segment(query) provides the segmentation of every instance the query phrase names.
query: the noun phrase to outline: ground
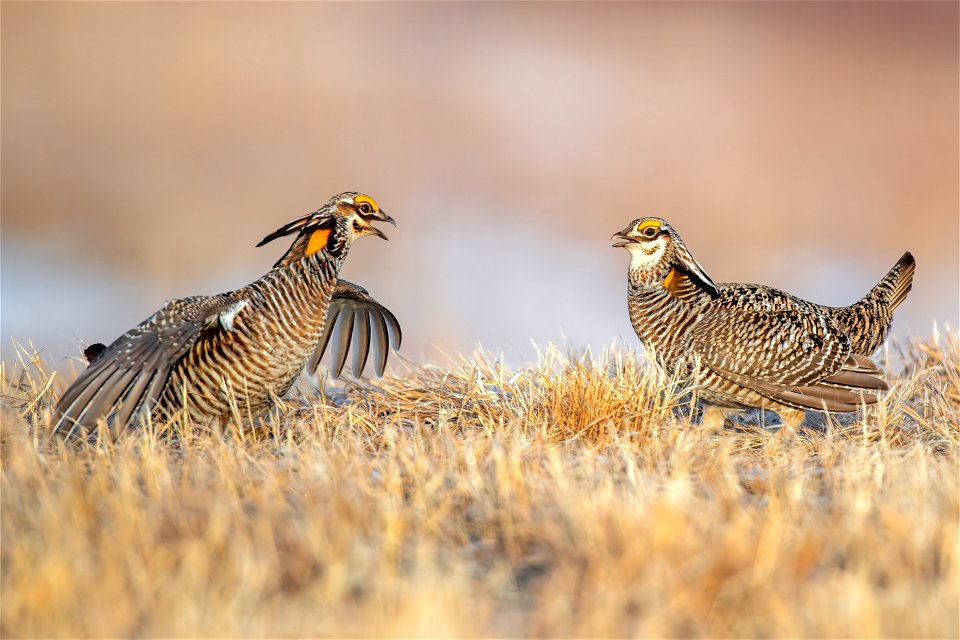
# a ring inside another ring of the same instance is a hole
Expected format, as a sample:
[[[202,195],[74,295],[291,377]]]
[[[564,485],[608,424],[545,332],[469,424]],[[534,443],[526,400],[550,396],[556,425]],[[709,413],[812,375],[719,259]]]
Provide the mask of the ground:
[[[222,434],[190,427],[130,432],[117,441],[67,445],[49,434],[49,409],[62,385],[32,352],[3,365],[2,402],[2,603],[0,627],[3,636],[620,636],[958,637],[960,494],[960,333],[950,332],[889,350],[890,391],[866,416],[799,430],[742,422],[709,432],[691,419],[689,398],[633,354],[616,352],[573,357],[548,347],[539,363],[508,372],[484,352],[439,364],[411,366],[378,382],[349,386],[339,395],[294,394],[282,408],[253,427],[243,419]]]

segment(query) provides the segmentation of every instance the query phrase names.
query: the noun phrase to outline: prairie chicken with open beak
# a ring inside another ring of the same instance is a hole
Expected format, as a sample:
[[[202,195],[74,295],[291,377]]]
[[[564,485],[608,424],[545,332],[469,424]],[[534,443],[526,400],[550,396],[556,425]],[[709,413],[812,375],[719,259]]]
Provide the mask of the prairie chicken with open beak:
[[[334,370],[338,376],[353,341],[355,376],[365,367],[372,340],[378,374],[383,372],[390,344],[399,347],[400,329],[395,317],[361,288],[337,277],[353,241],[368,235],[387,237],[373,222],[395,223],[371,197],[355,192],[345,192],[331,198],[323,207],[291,221],[262,240],[257,247],[284,236],[294,235],[292,245],[267,274],[245,287],[221,295],[189,297],[168,302],[160,310],[107,346],[93,345],[84,351],[90,365],[62,395],[55,409],[55,431],[66,434],[83,432],[117,409],[114,430],[122,429],[137,417],[149,414],[162,419],[185,414],[198,424],[226,418],[236,411],[241,415],[257,415],[273,405],[274,399],[285,395],[305,367],[312,373],[332,338],[335,349]]]
[[[641,341],[668,375],[689,379],[696,373],[695,388],[705,404],[704,423],[719,425],[727,415],[752,407],[776,411],[785,423],[796,426],[803,421],[805,410],[854,412],[863,404],[875,404],[886,387],[881,369],[869,358],[887,338],[894,311],[912,288],[915,258],[907,251],[881,281],[859,301],[845,308],[814,304],[765,285],[715,283],[687,249],[677,232],[663,219],[650,217],[636,220],[613,236],[614,246],[626,248],[630,254],[628,274],[628,307],[631,323]]]

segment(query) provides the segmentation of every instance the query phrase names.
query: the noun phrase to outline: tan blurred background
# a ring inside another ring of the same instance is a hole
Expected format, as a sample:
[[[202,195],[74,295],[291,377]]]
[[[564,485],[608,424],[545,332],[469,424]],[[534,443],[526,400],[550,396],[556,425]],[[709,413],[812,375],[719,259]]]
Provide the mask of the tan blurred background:
[[[370,238],[355,246],[342,275],[366,286],[398,315],[405,329],[404,353],[415,359],[439,357],[434,345],[450,352],[471,351],[477,340],[516,365],[534,356],[530,341],[603,346],[619,336],[635,345],[625,309],[626,252],[610,248],[610,235],[643,214],[668,217],[717,281],[760,281],[827,304],[848,304],[874,284],[907,248],[919,262],[915,290],[896,320],[896,334],[928,336],[935,322],[958,324],[958,9],[957,3],[671,4],[309,4],[1,3],[2,15],[2,354],[11,358],[10,339],[33,339],[58,364],[83,341],[109,341],[153,312],[164,299],[233,289],[265,273],[284,246],[253,247],[267,232],[345,189],[366,191],[400,222],[389,243]]]

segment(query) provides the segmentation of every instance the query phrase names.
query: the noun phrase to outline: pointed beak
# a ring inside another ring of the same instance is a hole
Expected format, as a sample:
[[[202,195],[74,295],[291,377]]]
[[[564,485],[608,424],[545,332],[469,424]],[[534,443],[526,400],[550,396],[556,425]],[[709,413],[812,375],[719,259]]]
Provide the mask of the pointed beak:
[[[389,223],[396,227],[396,223],[393,218],[382,211],[380,211],[375,218],[375,220]],[[385,233],[371,224],[370,223],[370,228],[373,234],[378,236],[385,240],[390,240]]]
[[[616,248],[621,248],[626,246],[637,241],[627,235],[629,229],[625,229],[621,231],[614,234],[611,238],[613,242],[612,246]]]
[[[389,223],[396,227],[396,222],[393,218],[382,211],[379,212],[382,217],[378,218],[381,221]]]

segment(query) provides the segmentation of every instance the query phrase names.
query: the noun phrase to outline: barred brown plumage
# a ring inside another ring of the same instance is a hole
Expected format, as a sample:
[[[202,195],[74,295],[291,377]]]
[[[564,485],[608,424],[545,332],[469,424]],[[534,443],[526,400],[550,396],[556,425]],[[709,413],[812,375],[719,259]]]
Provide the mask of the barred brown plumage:
[[[911,288],[916,262],[909,252],[859,301],[845,308],[815,304],[767,286],[750,284],[715,283],[690,253],[675,230],[662,218],[639,218],[613,236],[614,246],[629,249],[631,260],[628,275],[628,311],[637,336],[668,375],[691,381],[706,406],[704,422],[716,422],[732,412],[757,407],[776,411],[787,424],[800,424],[806,410],[849,412],[878,401],[880,392],[887,389],[880,368],[869,358],[887,338],[894,310],[902,303]]]
[[[333,196],[323,207],[291,221],[261,241],[257,247],[283,236],[295,234],[294,243],[267,274],[245,287],[221,295],[191,297],[167,302],[159,311],[103,349],[95,344],[84,352],[91,364],[62,395],[55,410],[55,431],[69,435],[90,428],[117,409],[112,425],[117,431],[139,416],[150,414],[162,418],[184,415],[200,423],[223,419],[236,410],[243,415],[256,415],[273,405],[274,399],[287,393],[306,364],[313,372],[331,334],[338,335],[338,376],[349,345],[352,322],[345,335],[336,318],[347,308],[351,315],[372,321],[380,351],[374,365],[382,373],[390,340],[399,347],[399,326],[393,315],[358,286],[336,278],[353,240],[366,235],[387,236],[371,224],[375,221],[395,222],[368,196],[352,191]],[[368,322],[355,344],[355,376],[362,370],[370,346]]]
[[[346,357],[353,344],[352,373],[356,376],[362,375],[371,350],[375,354],[374,367],[377,376],[383,376],[390,348],[399,349],[402,336],[400,325],[392,312],[373,298],[363,287],[342,279],[338,279],[329,304],[322,337],[318,346],[306,367],[307,373],[314,373],[319,366],[319,362],[334,336],[334,349],[331,359],[331,370],[335,376],[340,376],[346,363]],[[82,350],[83,358],[88,365],[93,363],[108,347],[102,343],[93,343]],[[355,336],[358,342],[353,345]]]

